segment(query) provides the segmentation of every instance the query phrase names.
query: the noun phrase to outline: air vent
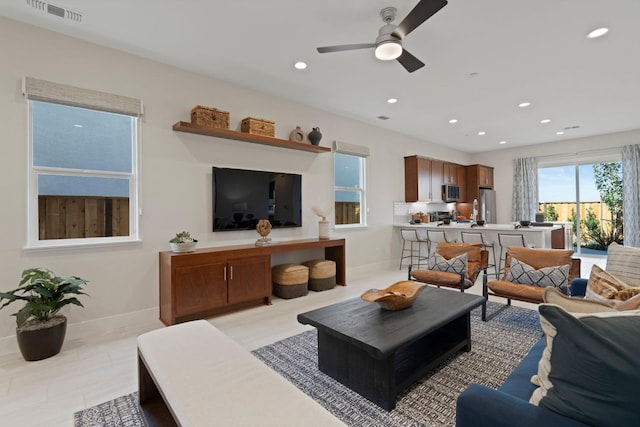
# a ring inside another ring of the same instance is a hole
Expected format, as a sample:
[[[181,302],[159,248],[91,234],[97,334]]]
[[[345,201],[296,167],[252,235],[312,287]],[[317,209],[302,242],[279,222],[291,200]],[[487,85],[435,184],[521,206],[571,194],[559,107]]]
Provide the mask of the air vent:
[[[389,117],[383,115],[376,117],[381,120],[388,120],[389,118]]]
[[[82,21],[82,14],[76,11],[66,8],[54,5],[50,3],[44,1],[38,0],[27,0],[27,4],[31,7],[35,9],[61,18],[65,18],[73,21],[80,22]]]

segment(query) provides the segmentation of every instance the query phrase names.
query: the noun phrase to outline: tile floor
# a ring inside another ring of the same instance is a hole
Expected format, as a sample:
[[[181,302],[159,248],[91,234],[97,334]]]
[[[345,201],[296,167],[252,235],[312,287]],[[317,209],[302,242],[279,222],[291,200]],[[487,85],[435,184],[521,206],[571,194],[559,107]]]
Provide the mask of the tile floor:
[[[37,427],[72,426],[74,412],[137,390],[136,337],[140,334],[163,326],[158,320],[148,324],[133,325],[129,328],[114,331],[101,335],[66,341],[60,354],[49,359],[35,362],[25,362],[18,352],[0,356],[0,425],[9,427]],[[311,327],[297,323],[296,314],[356,296],[371,288],[383,288],[396,281],[406,280],[406,270],[383,270],[364,274],[348,273],[348,287],[339,286],[326,292],[310,292],[307,296],[291,300],[274,299],[272,306],[262,306],[210,319],[211,323],[229,335],[249,350],[255,349],[301,332]],[[583,259],[583,278],[590,270],[593,263],[604,266],[604,258],[584,258]],[[478,283],[469,292],[480,294],[482,286]]]

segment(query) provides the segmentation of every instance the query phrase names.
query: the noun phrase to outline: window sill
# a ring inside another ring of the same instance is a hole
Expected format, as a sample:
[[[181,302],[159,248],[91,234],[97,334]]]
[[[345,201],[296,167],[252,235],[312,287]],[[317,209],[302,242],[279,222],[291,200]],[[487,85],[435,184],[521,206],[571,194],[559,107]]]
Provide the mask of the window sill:
[[[31,246],[24,247],[22,250],[24,254],[29,254],[64,251],[75,251],[89,249],[95,249],[121,247],[125,247],[138,246],[142,244],[142,240],[138,239],[133,240],[129,239],[128,240],[96,241],[85,242],[74,239],[70,242],[39,243]]]
[[[369,228],[368,227],[367,225],[357,224],[351,224],[347,225],[335,225],[334,228],[335,231],[346,230],[365,229]]]

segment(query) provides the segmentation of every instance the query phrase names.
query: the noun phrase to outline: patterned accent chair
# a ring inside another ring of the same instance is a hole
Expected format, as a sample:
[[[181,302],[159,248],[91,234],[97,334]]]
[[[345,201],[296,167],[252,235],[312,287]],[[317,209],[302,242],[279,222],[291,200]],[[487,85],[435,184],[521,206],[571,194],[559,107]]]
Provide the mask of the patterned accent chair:
[[[508,299],[506,304],[487,316],[485,304],[482,313],[482,320],[488,320],[511,305],[511,299],[533,303],[542,303],[545,286],[540,283],[534,283],[538,279],[544,279],[553,285],[557,284],[558,289],[569,296],[569,284],[580,275],[581,260],[577,258],[572,258],[573,250],[549,249],[540,249],[520,247],[509,247],[506,255],[504,275],[501,280],[488,281],[486,274],[483,279],[483,295],[488,301],[488,296],[496,296]],[[520,263],[524,263],[536,270],[528,274],[519,272],[515,277],[509,274],[514,257]],[[568,272],[559,273],[567,275],[563,285],[559,285],[555,275],[559,274],[558,271],[553,271],[553,267],[563,266],[569,265]]]
[[[474,284],[480,272],[483,271],[486,278],[488,263],[488,251],[482,249],[482,244],[462,243],[455,243],[439,242],[434,253],[428,260],[428,268],[412,270],[412,266],[409,267],[408,279],[440,287],[441,286],[455,288],[463,292]],[[441,256],[446,261],[444,267],[436,264],[434,260],[436,255]],[[456,263],[454,259],[466,254],[466,265],[463,263]],[[459,269],[456,265],[462,265],[463,269]]]

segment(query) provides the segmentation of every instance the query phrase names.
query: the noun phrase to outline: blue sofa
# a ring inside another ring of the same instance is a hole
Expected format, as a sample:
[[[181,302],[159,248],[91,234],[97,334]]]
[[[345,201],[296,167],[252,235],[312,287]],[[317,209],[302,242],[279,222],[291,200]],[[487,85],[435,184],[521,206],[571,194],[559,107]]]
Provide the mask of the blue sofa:
[[[530,351],[501,387],[497,390],[478,384],[472,384],[458,397],[456,413],[456,427],[463,427],[530,427],[589,427],[583,423],[528,403],[530,397],[536,387],[529,379],[538,372],[538,364],[544,348],[544,337],[534,345]]]
[[[544,348],[544,337],[534,345],[530,351],[498,390],[493,389],[479,384],[471,384],[457,399],[456,420],[456,427],[552,427],[588,427],[588,425],[546,409],[530,404],[529,399],[536,387],[531,381],[531,377],[538,373],[538,364]],[[587,280],[583,279],[575,279],[570,286],[572,296],[584,296]]]

